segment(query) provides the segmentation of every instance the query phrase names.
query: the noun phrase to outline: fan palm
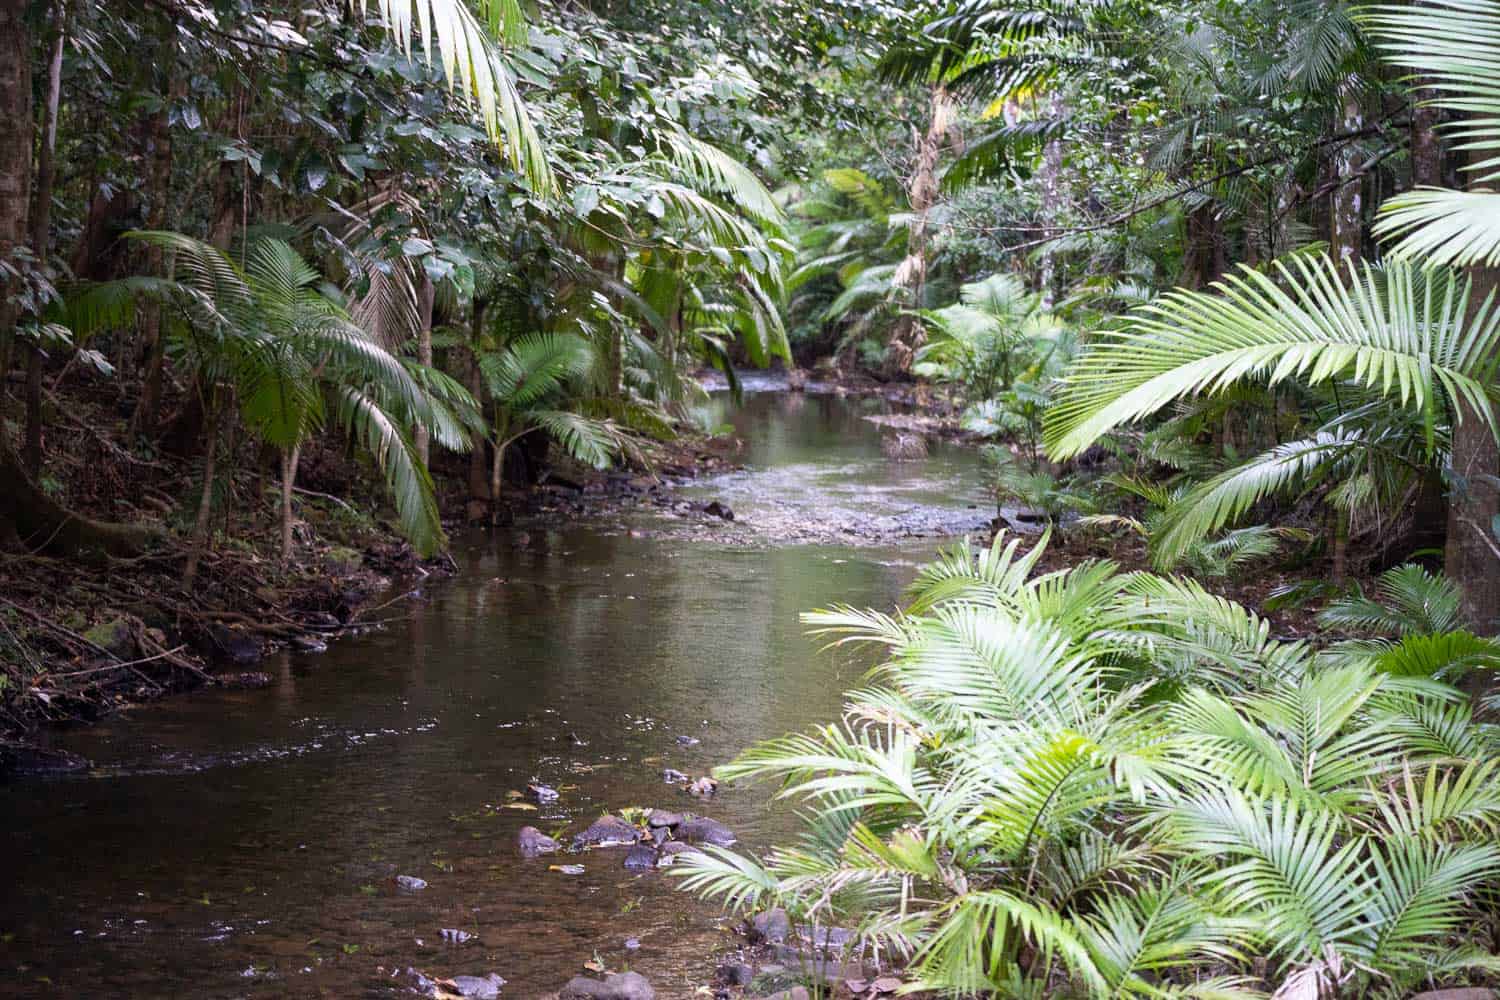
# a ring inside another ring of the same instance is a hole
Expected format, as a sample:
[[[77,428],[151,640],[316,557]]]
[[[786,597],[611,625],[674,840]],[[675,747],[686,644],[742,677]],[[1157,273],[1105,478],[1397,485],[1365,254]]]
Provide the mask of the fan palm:
[[[563,389],[586,378],[594,364],[594,351],[589,342],[576,334],[536,333],[521,336],[498,350],[483,352],[479,358],[480,369],[494,404],[494,455],[491,476],[491,496],[498,501],[508,446],[533,432],[545,432],[575,459],[599,468],[607,465],[620,446],[620,436],[613,424],[566,407]]]
[[[1048,417],[1045,439],[1049,454],[1058,459],[1074,456],[1111,429],[1201,393],[1218,394],[1244,382],[1273,386],[1288,380],[1338,387],[1370,399],[1375,410],[1355,408],[1303,441],[1287,443],[1196,488],[1168,513],[1171,522],[1157,552],[1163,561],[1181,554],[1193,541],[1235,519],[1265,495],[1304,487],[1330,469],[1387,457],[1386,472],[1394,463],[1441,469],[1445,437],[1459,412],[1497,428],[1490,394],[1500,356],[1500,314],[1492,294],[1472,304],[1470,281],[1446,271],[1419,268],[1402,260],[1345,273],[1327,255],[1276,263],[1277,280],[1247,268],[1221,282],[1215,292],[1175,291],[1135,313],[1122,330],[1104,336],[1075,366]],[[1356,478],[1335,500],[1347,502],[1373,489],[1371,478]],[[1416,441],[1403,427],[1415,425]]]
[[[420,40],[423,57],[431,62],[436,41],[438,59],[451,88],[476,102],[490,138],[502,143],[511,161],[539,193],[550,194],[555,185],[546,150],[532,123],[530,113],[516,86],[515,77],[494,45],[497,40],[512,46],[526,43],[528,30],[519,0],[479,0],[480,16],[471,11],[466,0],[358,0],[349,0],[350,6],[366,13],[374,5],[379,19],[400,49],[410,56],[414,41]]]
[[[1500,852],[1490,834],[1500,817],[1494,742],[1462,712],[1460,692],[1438,681],[1393,678],[1364,659],[1277,641],[1259,617],[1188,582],[1118,571],[1107,562],[1034,576],[1046,539],[1027,552],[1003,538],[977,555],[963,545],[920,572],[905,610],[894,614],[836,608],[804,619],[833,641],[871,644],[884,652],[867,685],[850,694],[843,722],[760,744],[720,770],[724,778],[776,778],[781,796],[812,807],[802,843],[754,859],[719,849],[684,863],[684,885],[742,910],[780,904],[806,923],[857,923],[861,945],[908,958],[910,988],[945,995],[1246,996],[1261,978],[1250,956],[1267,956],[1287,995],[1392,983],[1398,989],[1496,960],[1476,951],[1465,927],[1477,911],[1476,891],[1500,876]],[[1449,736],[1438,742],[1413,723],[1418,716],[1441,721]],[[1186,657],[1199,665],[1184,673],[1172,665]]]
[[[1375,232],[1400,239],[1396,251],[1445,265],[1500,264],[1500,195],[1488,189],[1500,175],[1493,152],[1500,125],[1500,54],[1493,43],[1500,34],[1500,4],[1492,0],[1440,0],[1413,5],[1377,5],[1364,15],[1386,59],[1426,78],[1428,88],[1438,96],[1430,103],[1456,113],[1458,120],[1452,128],[1458,150],[1471,153],[1470,191],[1425,187],[1390,198],[1384,205]]]

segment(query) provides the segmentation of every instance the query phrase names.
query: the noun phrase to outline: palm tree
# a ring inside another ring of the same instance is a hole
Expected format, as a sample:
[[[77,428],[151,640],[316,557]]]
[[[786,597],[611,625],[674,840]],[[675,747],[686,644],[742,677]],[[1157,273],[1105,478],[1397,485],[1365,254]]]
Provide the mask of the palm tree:
[[[1169,511],[1164,532],[1155,542],[1159,561],[1168,565],[1197,540],[1242,516],[1255,502],[1276,493],[1303,489],[1333,471],[1348,487],[1332,498],[1345,503],[1374,492],[1362,469],[1377,479],[1402,465],[1419,473],[1440,470],[1446,458],[1446,438],[1460,412],[1493,431],[1497,425],[1490,395],[1500,359],[1500,314],[1493,294],[1477,296],[1468,278],[1402,261],[1345,270],[1326,255],[1275,262],[1274,277],[1245,267],[1207,292],[1178,290],[1135,312],[1121,330],[1104,335],[1074,366],[1048,418],[1044,442],[1056,460],[1074,456],[1113,428],[1152,415],[1175,401],[1226,392],[1243,383],[1272,386],[1291,381],[1345,391],[1353,405],[1304,439],[1284,443],[1197,486]]]
[[[218,427],[231,404],[252,432],[282,453],[281,498],[282,559],[290,559],[292,539],[292,497],[302,443],[325,424],[330,408],[349,434],[362,443],[386,476],[403,529],[419,552],[430,555],[444,543],[429,473],[415,454],[408,428],[419,422],[432,428],[437,441],[454,450],[467,450],[470,439],[462,417],[476,408],[466,391],[444,376],[398,358],[350,319],[344,307],[325,292],[321,276],[287,242],[269,237],[250,243],[242,265],[213,246],[175,232],[134,232],[129,236],[173,253],[181,280],[137,279],[85,291],[78,322],[96,323],[112,318],[104,304],[132,294],[165,297],[179,308],[182,321],[169,329],[181,362],[197,373],[205,392],[209,429],[195,539],[200,548],[206,537],[218,456]],[[91,301],[99,309],[91,319],[83,318]],[[196,568],[196,558],[190,559],[188,579]]]
[[[489,137],[503,144],[508,156],[537,192],[550,195],[556,187],[546,150],[504,57],[494,48],[496,39],[508,46],[525,45],[529,33],[522,8],[518,0],[479,0],[480,16],[476,17],[465,0],[374,0],[349,0],[350,6],[364,13],[373,5],[381,24],[389,31],[398,47],[411,56],[414,41],[420,40],[422,56],[431,62],[436,41],[437,55],[451,89],[476,102]]]
[[[535,333],[522,336],[496,350],[481,352],[478,363],[494,405],[494,452],[490,484],[491,500],[499,502],[507,448],[530,433],[545,432],[575,459],[600,469],[606,466],[621,447],[621,436],[611,421],[591,417],[569,407],[571,401],[566,391],[585,381],[597,364],[596,352],[588,341],[573,333]]]

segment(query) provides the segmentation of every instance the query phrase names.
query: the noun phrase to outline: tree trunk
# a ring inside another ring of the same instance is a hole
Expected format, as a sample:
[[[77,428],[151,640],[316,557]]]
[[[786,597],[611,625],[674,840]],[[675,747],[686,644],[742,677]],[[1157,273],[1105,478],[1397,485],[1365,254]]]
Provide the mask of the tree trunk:
[[[1338,150],[1335,163],[1336,184],[1330,204],[1330,254],[1342,269],[1347,269],[1362,260],[1363,238],[1362,202],[1363,184],[1356,148],[1351,139]],[[1363,109],[1357,92],[1352,90],[1344,96],[1341,127],[1343,132],[1350,133],[1360,130],[1364,123]]]
[[[31,245],[38,269],[46,271],[50,249],[50,221],[55,173],[55,150],[61,87],[61,74],[66,35],[66,6],[60,2],[54,10],[54,29],[48,68],[46,102],[43,111],[43,132],[38,155],[36,188],[31,221]],[[44,352],[39,344],[30,344],[26,353],[25,406],[25,438],[22,457],[27,470],[34,476],[40,471],[44,457],[42,391]]]
[[[430,368],[433,360],[432,333],[435,289],[424,268],[420,276],[420,283],[418,291],[418,313],[420,324],[418,336],[418,362]],[[428,427],[419,423],[414,430],[414,448],[419,459],[424,467],[430,466],[430,431]]]
[[[150,166],[148,180],[149,202],[146,229],[159,230],[167,229],[172,167],[172,139],[168,118],[169,99],[177,95],[180,86],[175,82],[175,44],[166,55],[166,97],[160,109],[153,117],[147,130],[147,155]],[[148,302],[143,308],[138,356],[145,358],[145,372],[140,399],[133,417],[136,431],[153,438],[157,429],[162,390],[165,343],[161,328],[162,312],[160,303]],[[165,254],[161,247],[149,244],[146,251],[146,272],[155,277],[165,276]]]
[[[1062,139],[1055,136],[1047,142],[1043,152],[1042,175],[1042,210],[1049,237],[1056,235],[1061,206],[1061,180],[1063,156]],[[1050,310],[1057,300],[1059,279],[1055,256],[1051,246],[1046,246],[1042,253],[1039,279],[1041,299],[1043,308]],[[1065,110],[1061,93],[1055,93],[1051,100],[1051,113],[1054,118],[1060,118]]]
[[[0,0],[0,266],[0,342],[0,357],[6,360],[6,368],[0,371],[0,393],[4,393],[20,314],[14,301],[17,291],[13,286],[12,265],[19,269],[22,262],[13,260],[17,249],[27,243],[33,139],[32,134],[33,117],[31,71],[31,38],[26,16],[27,0]]]
[[[1410,155],[1412,168],[1412,183],[1414,187],[1426,186],[1437,187],[1443,184],[1442,144],[1437,129],[1441,116],[1441,111],[1427,102],[1437,96],[1431,89],[1419,88],[1412,93],[1415,103],[1412,110]]]
[[[479,360],[484,328],[484,319],[487,303],[484,299],[475,297],[472,308],[470,352],[468,376],[468,388],[483,414],[484,406],[484,385]],[[483,439],[477,439],[470,452],[468,475],[468,492],[471,500],[487,500],[491,499],[485,459],[486,453]]]
[[[283,451],[281,457],[281,560],[284,566],[290,564],[292,551],[294,519],[292,506],[294,487],[300,456],[300,442],[291,448]]]
[[[951,95],[941,86],[934,86],[930,94],[928,128],[924,135],[913,129],[914,165],[908,184],[908,198],[912,215],[909,232],[907,255],[898,266],[892,281],[896,287],[909,289],[912,308],[921,308],[923,304],[927,267],[928,241],[927,233],[929,212],[938,200],[939,186],[937,173],[942,146],[952,125],[953,103]],[[886,355],[887,374],[898,375],[909,371],[916,352],[925,338],[925,332],[918,318],[910,314],[899,317],[894,326]]]
[[[223,408],[213,396],[216,390],[210,388],[211,395],[205,407],[209,412],[207,438],[202,472],[203,482],[187,560],[184,570],[183,589],[191,590],[196,577],[200,561],[208,546],[214,487],[217,470],[218,441]]]
[[[1452,433],[1453,476],[1454,484],[1449,500],[1444,572],[1464,589],[1462,612],[1470,627],[1485,635],[1500,634],[1500,540],[1495,533],[1496,518],[1500,516],[1500,490],[1494,477],[1500,477],[1500,448],[1491,429],[1471,407],[1463,403],[1459,408],[1459,420]],[[1469,310],[1476,313],[1489,293],[1500,288],[1500,270],[1475,268],[1470,271],[1474,284]]]

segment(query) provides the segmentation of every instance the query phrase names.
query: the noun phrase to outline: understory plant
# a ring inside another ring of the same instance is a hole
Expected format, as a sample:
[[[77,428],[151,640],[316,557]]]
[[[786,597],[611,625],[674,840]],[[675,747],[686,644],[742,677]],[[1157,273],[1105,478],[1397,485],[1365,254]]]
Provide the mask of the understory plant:
[[[947,996],[1110,997],[1403,996],[1418,987],[1460,983],[1499,972],[1488,905],[1500,874],[1500,760],[1494,727],[1475,719],[1469,698],[1453,685],[1473,663],[1391,644],[1327,648],[1274,638],[1267,620],[1184,579],[1121,570],[1105,560],[1035,575],[1047,538],[1028,551],[1001,537],[985,552],[958,546],[921,571],[905,608],[892,614],[839,606],[804,617],[823,637],[878,648],[883,657],[834,723],[757,745],[717,772],[723,779],[771,779],[806,812],[802,838],[759,858],[720,849],[686,859],[684,886],[742,912],[782,905],[798,922],[853,927],[860,947],[906,964],[909,989]]]

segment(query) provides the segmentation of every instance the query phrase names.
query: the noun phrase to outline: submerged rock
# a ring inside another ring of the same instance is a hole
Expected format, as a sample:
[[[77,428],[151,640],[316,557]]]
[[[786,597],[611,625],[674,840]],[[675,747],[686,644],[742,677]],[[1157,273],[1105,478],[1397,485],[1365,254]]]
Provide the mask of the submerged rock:
[[[533,801],[542,804],[549,804],[557,801],[560,797],[559,792],[549,786],[538,783],[529,783],[527,787],[527,797]]]
[[[532,857],[557,852],[560,847],[557,841],[531,826],[525,826],[519,831],[517,839],[518,849],[523,856]]]
[[[657,853],[653,847],[643,844],[637,844],[628,851],[623,863],[625,868],[636,870],[645,870],[654,869],[657,865]]]
[[[221,687],[234,690],[252,690],[269,686],[275,681],[269,673],[253,671],[213,675],[215,684]]]
[[[686,783],[690,781],[689,775],[671,768],[667,768],[662,771],[663,781],[670,784],[675,783]]]
[[[690,784],[687,790],[690,794],[700,798],[712,797],[716,793],[719,783],[711,777],[705,776],[697,779]]]
[[[683,735],[676,736],[676,743],[681,746],[688,747],[696,746],[700,744],[701,740],[694,737]]]
[[[628,972],[609,976],[602,981],[580,976],[571,980],[558,994],[559,1000],[643,1000],[654,1000],[655,992],[647,980],[638,973]]]
[[[637,843],[640,838],[640,832],[636,827],[622,819],[611,815],[606,815],[597,820],[574,838],[573,844],[574,848],[627,846]]]
[[[726,521],[735,521],[735,515],[733,511],[728,505],[716,500],[711,501],[702,508],[704,513],[713,516],[718,517]]]
[[[395,880],[398,888],[405,891],[412,892],[419,891],[427,888],[428,884],[425,880],[414,876],[404,875],[397,875]]]
[[[493,973],[483,977],[463,975],[452,977],[451,981],[461,997],[477,1000],[495,1000],[499,997],[501,988],[506,984],[506,980],[498,975]]]
[[[726,826],[714,820],[703,817],[693,817],[682,822],[674,832],[676,839],[689,843],[705,843],[722,847],[732,846],[737,840],[736,835]]]

